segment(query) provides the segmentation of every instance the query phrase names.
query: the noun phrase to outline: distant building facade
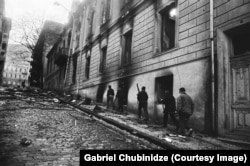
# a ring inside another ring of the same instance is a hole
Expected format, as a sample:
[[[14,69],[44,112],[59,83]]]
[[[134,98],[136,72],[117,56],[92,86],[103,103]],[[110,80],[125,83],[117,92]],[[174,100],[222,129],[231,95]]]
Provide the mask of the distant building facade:
[[[9,33],[11,29],[11,20],[9,18],[5,17],[5,0],[0,0],[0,86],[2,83],[2,77],[4,66],[7,50],[9,37]]]
[[[3,72],[3,85],[17,87],[23,85],[21,84],[25,84],[26,87],[29,86],[30,68],[31,68],[30,63],[31,54],[29,50],[25,47],[21,45],[15,44],[9,44],[7,54],[6,52],[5,66]]]
[[[24,84],[26,87],[29,86],[29,81],[28,83],[29,75],[30,65],[28,63],[26,64],[21,65],[17,63],[6,63],[3,74],[3,85],[6,85],[16,87],[20,86],[20,87]]]
[[[60,66],[49,71],[44,83],[46,88],[54,89],[60,86],[63,91],[92,99],[97,102],[106,102],[108,85],[112,86],[116,91],[119,86],[123,86],[126,95],[125,100],[126,107],[129,112],[137,113],[137,83],[140,87],[145,86],[149,95],[149,101],[148,108],[151,119],[155,121],[162,121],[163,111],[159,100],[162,96],[165,88],[169,90],[177,98],[179,87],[185,87],[188,94],[193,98],[195,106],[194,114],[190,119],[191,126],[197,130],[209,133],[215,133],[221,136],[239,139],[250,139],[250,46],[250,0],[242,0],[227,1],[221,0],[100,0],[87,0],[81,3],[76,1],[72,13],[71,23],[65,36],[65,40],[61,40],[55,45],[48,56],[48,64]],[[64,54],[60,49],[67,48],[68,52]],[[52,75],[56,72],[63,75],[58,80],[58,74]],[[55,62],[52,57],[60,57]],[[65,59],[59,64],[60,58]],[[66,76],[65,84],[62,80]],[[71,41],[65,45],[65,41]]]

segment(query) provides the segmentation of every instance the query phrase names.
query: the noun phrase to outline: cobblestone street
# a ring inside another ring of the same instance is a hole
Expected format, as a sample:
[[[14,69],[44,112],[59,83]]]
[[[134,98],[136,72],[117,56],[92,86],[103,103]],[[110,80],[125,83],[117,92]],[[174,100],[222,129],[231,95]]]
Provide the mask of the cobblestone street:
[[[157,147],[146,143],[117,131],[108,128],[91,117],[85,115],[71,107],[53,100],[42,94],[35,93],[31,94],[20,92],[1,91],[0,96],[0,165],[7,166],[23,166],[46,165],[70,165],[79,165],[79,153],[80,149],[154,149]]]

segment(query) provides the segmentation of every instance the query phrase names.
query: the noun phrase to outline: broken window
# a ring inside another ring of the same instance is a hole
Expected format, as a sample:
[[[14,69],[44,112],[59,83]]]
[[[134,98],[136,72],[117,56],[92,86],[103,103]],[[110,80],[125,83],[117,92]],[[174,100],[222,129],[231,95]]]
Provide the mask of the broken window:
[[[87,32],[88,36],[88,38],[87,36],[88,40],[90,40],[93,34],[93,28],[94,14],[94,9],[91,8],[89,14],[88,15],[88,19],[87,17],[88,21],[88,34]]]
[[[2,49],[5,50],[6,50],[7,46],[7,44],[5,43],[2,44]]]
[[[132,46],[132,30],[130,30],[130,31],[126,33],[123,37],[125,39],[123,40],[124,44],[123,42],[124,47],[122,59],[122,64],[125,65],[129,64],[131,60]]]
[[[165,76],[157,78],[156,79],[155,87],[156,91],[156,95],[157,103],[160,103],[161,101],[162,98],[163,100],[165,90],[169,90],[170,94],[173,94],[173,75],[168,75],[170,76]]]
[[[77,71],[77,63],[78,55],[75,55],[73,58],[73,69],[72,82],[74,85],[76,83]]]
[[[103,5],[102,20],[102,24],[104,24],[109,20],[110,16],[110,0],[105,0],[102,5]]]
[[[67,40],[68,48],[70,47],[71,37],[71,32],[69,32]]]
[[[161,19],[161,31],[160,42],[161,52],[163,52],[171,49],[175,47],[175,37],[176,31],[175,33],[176,25],[176,3],[172,3],[172,4],[166,7],[162,10],[160,11]]]
[[[130,3],[131,5],[132,0],[123,0],[121,1],[122,5],[121,11],[124,12],[126,12],[130,7]]]
[[[90,69],[91,55],[91,51],[89,51],[91,50],[87,51],[86,56],[86,62],[85,71],[85,75],[86,79],[89,79],[90,73]]]
[[[101,49],[100,64],[99,72],[102,73],[105,71],[106,62],[107,50],[107,46],[106,46]]]

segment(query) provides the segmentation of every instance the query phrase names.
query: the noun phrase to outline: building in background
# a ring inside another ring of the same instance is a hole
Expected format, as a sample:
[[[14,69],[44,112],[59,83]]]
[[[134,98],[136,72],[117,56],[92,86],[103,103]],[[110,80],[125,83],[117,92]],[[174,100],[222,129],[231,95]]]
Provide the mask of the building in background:
[[[0,0],[0,86],[2,83],[2,77],[5,61],[7,50],[9,37],[9,33],[11,29],[11,19],[6,17],[5,16],[5,0]]]
[[[16,87],[21,86],[22,86],[22,83],[25,83],[25,86],[29,86],[29,82],[30,70],[31,66],[30,65],[31,58],[31,54],[29,50],[25,47],[21,45],[13,44],[9,44],[7,53],[6,54],[6,58],[5,65],[3,73],[3,85]]]
[[[60,36],[63,31],[63,25],[59,23],[52,21],[46,21],[44,24],[34,49],[32,57],[33,57],[31,73],[31,78],[30,82],[32,86],[36,86],[42,88],[43,88],[43,84],[44,82],[47,69],[47,60],[46,56],[50,50],[60,37]]]
[[[250,0],[229,1],[221,0],[106,0],[86,0],[80,3],[75,1],[75,8],[71,12],[73,20],[70,30],[70,39],[68,63],[62,63],[66,67],[58,68],[58,73],[62,72],[66,74],[66,82],[63,86],[63,91],[73,94],[93,99],[96,103],[105,103],[109,84],[117,91],[119,85],[124,87],[126,107],[129,112],[137,114],[137,83],[140,87],[145,86],[149,96],[148,110],[151,120],[162,121],[163,111],[159,100],[162,96],[162,92],[167,88],[176,98],[180,87],[185,87],[187,92],[194,99],[195,110],[190,120],[190,124],[194,129],[210,134],[217,134],[222,137],[246,140],[250,141],[250,35]],[[52,89],[56,87],[53,76],[49,69],[50,78],[45,80],[46,87]],[[64,58],[60,51],[55,51],[52,56]],[[49,63],[57,63],[51,58],[53,49],[48,57]],[[63,45],[63,39],[55,47]]]
[[[25,87],[29,86],[29,81],[28,83],[29,77],[29,73],[30,65],[29,63],[23,64],[21,64],[14,62],[10,63],[6,63],[3,74],[3,85],[15,87],[22,87],[24,83]]]

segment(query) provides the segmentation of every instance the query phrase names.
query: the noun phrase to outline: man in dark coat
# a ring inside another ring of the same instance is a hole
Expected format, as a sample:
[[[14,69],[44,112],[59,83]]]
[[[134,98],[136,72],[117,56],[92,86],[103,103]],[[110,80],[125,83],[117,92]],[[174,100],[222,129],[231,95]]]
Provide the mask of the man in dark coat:
[[[179,90],[179,94],[180,94],[178,98],[177,99],[177,110],[179,113],[179,120],[181,132],[182,135],[186,135],[185,129],[189,130],[188,133],[189,137],[192,134],[193,130],[188,126],[188,122],[191,115],[193,114],[194,110],[194,104],[192,98],[188,95],[186,93],[185,88],[180,88]]]
[[[109,106],[113,107],[114,94],[114,90],[112,88],[110,84],[109,87],[107,94],[107,108],[109,108]]]
[[[138,118],[141,119],[142,108],[144,110],[145,118],[146,123],[148,120],[148,108],[147,110],[148,102],[148,95],[146,91],[144,90],[147,88],[143,87],[142,88],[138,95],[138,100],[139,104],[138,109]]]
[[[170,90],[165,90],[164,98],[162,99],[162,103],[163,103],[165,107],[164,108],[164,117],[163,119],[164,127],[167,127],[168,121],[168,116],[169,114],[176,127],[176,130],[180,129],[179,128],[179,124],[176,118],[175,119],[176,103],[174,96],[171,95],[169,91]]]
[[[123,108],[124,98],[124,94],[123,90],[121,86],[119,86],[116,96],[115,102],[117,99],[118,101],[118,111],[123,112]]]

